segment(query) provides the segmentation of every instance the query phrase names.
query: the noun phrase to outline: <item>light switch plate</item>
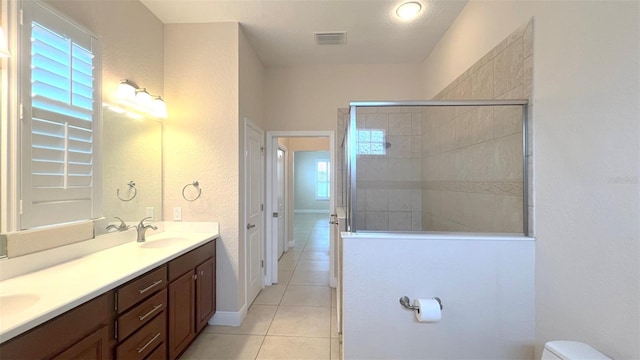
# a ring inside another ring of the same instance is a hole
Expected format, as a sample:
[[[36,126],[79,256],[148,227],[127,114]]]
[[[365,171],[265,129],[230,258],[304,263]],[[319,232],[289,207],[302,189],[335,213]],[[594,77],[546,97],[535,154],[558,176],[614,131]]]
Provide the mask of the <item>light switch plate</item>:
[[[173,220],[176,221],[180,221],[182,218],[182,212],[181,207],[174,207],[173,212]]]

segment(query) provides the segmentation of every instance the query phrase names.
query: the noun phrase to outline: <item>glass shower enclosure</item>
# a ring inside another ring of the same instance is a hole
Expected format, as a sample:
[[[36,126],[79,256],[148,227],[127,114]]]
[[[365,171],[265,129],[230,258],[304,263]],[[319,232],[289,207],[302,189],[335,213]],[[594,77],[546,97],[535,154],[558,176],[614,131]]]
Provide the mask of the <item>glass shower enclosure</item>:
[[[452,100],[447,101],[391,102],[353,102],[344,126],[337,129],[343,163],[338,168],[338,200],[345,209],[347,232],[386,231],[453,232],[529,234],[528,221],[527,110],[528,100]]]

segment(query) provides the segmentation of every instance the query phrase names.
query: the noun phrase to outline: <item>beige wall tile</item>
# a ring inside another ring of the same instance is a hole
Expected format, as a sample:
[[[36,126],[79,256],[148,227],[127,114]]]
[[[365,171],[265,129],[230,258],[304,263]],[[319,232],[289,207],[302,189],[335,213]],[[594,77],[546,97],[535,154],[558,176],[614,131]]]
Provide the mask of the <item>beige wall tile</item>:
[[[499,96],[503,94],[517,86],[522,84],[523,76],[522,59],[523,61],[522,46],[522,40],[520,39],[509,46],[502,52],[497,55],[494,60],[494,95]]]
[[[493,99],[494,97],[493,85],[494,77],[494,69],[493,62],[489,62],[481,67],[475,72],[471,76],[471,90],[470,99]]]
[[[412,212],[400,212],[390,211],[389,214],[389,230],[394,231],[410,231],[412,226]]]

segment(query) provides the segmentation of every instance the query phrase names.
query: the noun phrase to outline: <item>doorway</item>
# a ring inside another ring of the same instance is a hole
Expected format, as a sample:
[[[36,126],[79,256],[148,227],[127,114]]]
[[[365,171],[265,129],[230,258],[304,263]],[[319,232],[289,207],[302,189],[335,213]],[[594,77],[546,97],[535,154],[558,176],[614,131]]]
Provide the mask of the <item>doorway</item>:
[[[329,154],[327,167],[329,207],[331,213],[335,206],[334,202],[335,194],[335,136],[333,131],[309,131],[301,132],[297,131],[291,132],[284,131],[282,132],[267,132],[267,152],[266,177],[267,189],[266,208],[268,216],[266,223],[266,247],[265,251],[266,263],[265,285],[269,286],[278,283],[278,260],[282,254],[279,251],[280,232],[279,227],[281,221],[280,216],[284,216],[285,230],[285,238],[289,239],[287,242],[288,246],[293,246],[293,228],[292,183],[285,188],[285,205],[282,215],[278,206],[278,194],[279,190],[278,173],[278,150],[282,148],[284,139],[291,139],[290,143],[295,145],[284,146],[287,150],[289,164],[293,163],[291,154],[298,150],[310,150],[311,138],[328,142],[328,148],[324,148]],[[334,259],[333,250],[333,231],[329,234],[331,270]],[[335,283],[334,278],[335,274],[330,272],[330,283]],[[284,178],[290,177],[291,172],[289,167],[288,175]]]

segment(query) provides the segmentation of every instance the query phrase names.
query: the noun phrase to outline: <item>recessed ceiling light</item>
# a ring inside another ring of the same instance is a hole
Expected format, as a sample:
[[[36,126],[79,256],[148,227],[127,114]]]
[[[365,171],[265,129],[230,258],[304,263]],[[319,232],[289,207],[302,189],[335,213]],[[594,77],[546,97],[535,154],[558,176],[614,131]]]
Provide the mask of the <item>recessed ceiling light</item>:
[[[421,10],[422,6],[419,2],[406,2],[399,6],[396,10],[397,16],[403,19],[408,20],[415,18]]]

